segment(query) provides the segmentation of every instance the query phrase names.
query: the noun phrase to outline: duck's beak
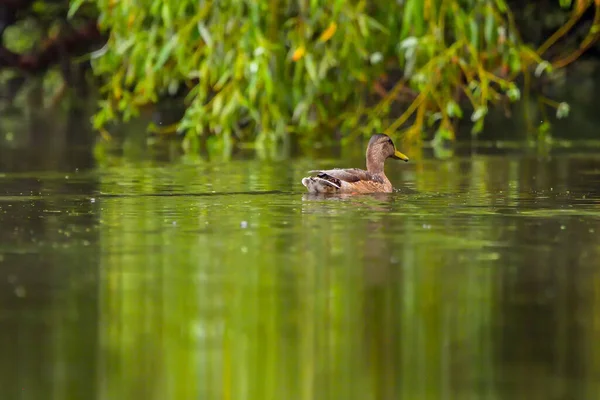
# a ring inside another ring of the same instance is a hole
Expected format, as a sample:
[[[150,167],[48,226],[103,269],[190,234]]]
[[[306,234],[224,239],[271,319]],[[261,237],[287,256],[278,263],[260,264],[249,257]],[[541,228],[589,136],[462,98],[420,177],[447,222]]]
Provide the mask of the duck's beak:
[[[402,160],[406,162],[410,161],[409,160],[409,158],[404,154],[396,150],[392,158]]]

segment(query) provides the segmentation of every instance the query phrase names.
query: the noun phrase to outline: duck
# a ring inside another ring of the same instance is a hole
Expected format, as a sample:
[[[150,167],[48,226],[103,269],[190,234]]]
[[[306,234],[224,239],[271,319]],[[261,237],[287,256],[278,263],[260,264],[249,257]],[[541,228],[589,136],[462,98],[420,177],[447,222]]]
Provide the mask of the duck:
[[[384,169],[385,161],[389,158],[401,160],[408,162],[409,158],[404,154],[397,150],[392,140],[388,135],[381,133],[376,133],[370,139],[366,151],[366,170],[355,168],[320,170],[315,170],[309,171],[310,176],[303,178],[301,182],[307,189],[309,193],[318,194],[352,194],[375,193],[391,193],[393,190],[393,186],[385,174]]]

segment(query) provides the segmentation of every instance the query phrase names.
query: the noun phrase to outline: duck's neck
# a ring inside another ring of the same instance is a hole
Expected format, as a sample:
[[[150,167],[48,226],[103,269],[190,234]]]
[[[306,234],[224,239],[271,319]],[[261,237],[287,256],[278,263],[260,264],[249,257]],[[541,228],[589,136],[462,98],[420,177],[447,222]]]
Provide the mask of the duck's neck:
[[[384,172],[384,162],[378,157],[371,154],[367,153],[366,157],[366,161],[367,171],[371,173],[372,174],[383,174]]]

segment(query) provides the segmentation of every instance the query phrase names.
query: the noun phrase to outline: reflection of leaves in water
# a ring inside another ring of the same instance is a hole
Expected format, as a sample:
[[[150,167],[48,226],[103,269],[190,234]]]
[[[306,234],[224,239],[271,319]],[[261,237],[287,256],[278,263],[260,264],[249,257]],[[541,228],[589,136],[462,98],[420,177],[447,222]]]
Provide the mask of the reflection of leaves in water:
[[[600,218],[600,209],[597,211],[593,211],[573,209],[540,209],[538,210],[523,210],[518,213],[518,215],[528,217],[552,218],[556,217],[573,216],[584,216],[589,217]]]
[[[83,178],[46,177],[44,189],[53,188],[47,204],[64,209],[64,200],[80,201],[99,237],[91,246],[69,248],[74,268],[92,256],[99,261],[97,290],[99,301],[97,381],[104,397],[209,398],[319,398],[376,398],[384,392],[391,398],[440,398],[468,392],[478,399],[497,392],[499,370],[529,389],[528,377],[509,373],[516,360],[526,367],[539,365],[540,360],[518,349],[534,347],[526,322],[536,317],[536,326],[547,333],[537,338],[546,354],[574,347],[566,362],[552,357],[551,365],[557,372],[578,361],[597,367],[598,354],[581,351],[596,343],[591,324],[596,311],[593,286],[598,278],[593,268],[581,271],[600,257],[594,229],[600,232],[594,198],[584,204],[563,196],[538,199],[531,188],[570,187],[570,174],[565,172],[550,182],[538,171],[536,181],[524,161],[482,159],[471,172],[465,165],[430,165],[413,177],[420,193],[311,199],[299,185],[305,165],[272,165],[252,162],[195,166],[142,166],[134,164],[102,169]],[[80,210],[76,207],[49,217],[41,212],[44,229],[58,231]],[[56,348],[72,348],[67,339],[78,333],[77,321],[53,338]],[[529,392],[550,398],[555,387],[538,384]],[[90,207],[90,192],[81,190],[80,183],[98,180]],[[89,352],[77,350],[72,358],[87,361]],[[563,312],[567,306],[582,317],[574,323],[570,313]],[[26,206],[11,198],[13,212]],[[505,361],[506,347],[517,349]],[[548,301],[547,287],[557,294]],[[598,368],[591,368],[589,377],[597,375]],[[576,325],[577,335],[567,333]]]

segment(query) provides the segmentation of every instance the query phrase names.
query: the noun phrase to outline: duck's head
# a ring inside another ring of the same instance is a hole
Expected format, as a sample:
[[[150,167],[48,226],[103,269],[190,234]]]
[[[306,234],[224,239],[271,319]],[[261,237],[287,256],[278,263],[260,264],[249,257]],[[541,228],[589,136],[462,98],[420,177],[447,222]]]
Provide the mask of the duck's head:
[[[369,141],[366,153],[367,163],[367,168],[369,171],[382,169],[384,163],[387,158],[393,158],[407,162],[410,159],[405,155],[396,149],[394,144],[391,138],[385,134],[381,133],[373,135]]]

